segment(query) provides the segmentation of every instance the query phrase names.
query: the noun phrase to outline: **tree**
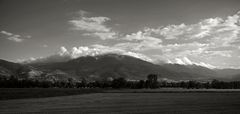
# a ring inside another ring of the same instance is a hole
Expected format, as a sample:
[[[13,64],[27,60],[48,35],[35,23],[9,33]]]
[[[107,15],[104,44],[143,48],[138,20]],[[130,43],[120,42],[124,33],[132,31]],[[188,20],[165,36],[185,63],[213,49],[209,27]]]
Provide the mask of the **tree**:
[[[82,87],[86,87],[87,86],[87,82],[85,78],[83,77],[81,81]]]
[[[157,78],[158,78],[156,74],[149,74],[147,77],[147,79],[146,84],[147,88],[157,88],[158,87],[158,83]]]
[[[215,79],[214,80],[213,79],[211,83],[212,87],[213,88],[219,89],[220,87],[220,81],[219,81]]]
[[[144,80],[140,80],[137,84],[137,88],[139,88],[140,89],[145,87],[145,81]]]
[[[112,81],[112,87],[115,88],[125,88],[127,83],[128,82],[124,79],[126,78],[121,77],[119,78],[117,78]]]

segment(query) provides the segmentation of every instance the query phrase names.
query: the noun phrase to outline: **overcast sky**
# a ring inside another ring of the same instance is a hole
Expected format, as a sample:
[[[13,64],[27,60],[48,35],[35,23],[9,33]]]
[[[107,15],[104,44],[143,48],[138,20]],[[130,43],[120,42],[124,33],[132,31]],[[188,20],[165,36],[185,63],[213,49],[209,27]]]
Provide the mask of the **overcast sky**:
[[[114,52],[131,55],[157,63],[163,62],[185,64],[198,64],[209,67],[226,68],[240,68],[240,7],[240,0],[0,0],[0,58],[11,61],[16,61],[49,56],[58,53],[68,53],[72,56],[77,57],[84,55],[95,54],[110,52]]]

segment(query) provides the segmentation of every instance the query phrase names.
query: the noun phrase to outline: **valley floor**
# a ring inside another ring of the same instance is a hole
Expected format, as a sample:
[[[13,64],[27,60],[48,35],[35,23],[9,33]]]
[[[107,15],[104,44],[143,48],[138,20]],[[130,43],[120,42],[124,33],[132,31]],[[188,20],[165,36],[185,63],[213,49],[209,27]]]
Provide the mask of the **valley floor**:
[[[207,92],[204,90],[199,90],[203,92],[174,92],[175,90],[171,90],[172,92],[166,92],[167,90],[170,91],[169,89],[161,89],[161,91],[154,90],[108,90],[104,92],[100,92],[89,94],[76,95],[68,96],[63,96],[43,98],[16,99],[6,100],[0,100],[0,114],[17,113],[75,113],[90,113],[88,114],[97,113],[103,113],[101,114],[110,113],[117,113],[115,114],[124,113],[163,113],[194,113],[192,114],[201,113],[207,113],[211,114],[218,113],[224,113],[228,114],[235,113],[240,113],[240,92],[236,90],[233,92],[229,90],[218,90],[218,92]],[[185,91],[180,89],[179,91]],[[152,93],[151,91],[156,91]]]

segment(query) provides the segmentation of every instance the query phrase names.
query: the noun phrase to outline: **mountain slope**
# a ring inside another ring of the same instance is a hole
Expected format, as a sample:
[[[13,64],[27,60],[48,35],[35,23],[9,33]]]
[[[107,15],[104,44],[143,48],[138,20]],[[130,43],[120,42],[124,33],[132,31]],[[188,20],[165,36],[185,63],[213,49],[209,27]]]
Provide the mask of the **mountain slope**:
[[[224,78],[226,78],[230,80],[240,80],[240,69],[215,69],[215,71],[216,71],[218,76]]]
[[[4,60],[0,60],[0,78],[11,78],[9,77],[13,76],[18,79],[28,79],[32,80],[47,81],[58,81],[56,80],[62,81],[66,81],[70,78],[74,80],[76,80],[73,78],[68,74],[64,72],[58,70],[50,71],[42,71],[34,67],[24,64],[24,65],[16,63],[10,62]]]
[[[156,65],[136,58],[130,56],[114,54],[103,54],[105,55],[92,56],[88,56],[82,57],[68,61],[69,62],[63,62],[44,64],[32,64],[33,66],[41,69],[56,70],[56,69],[61,70],[70,74],[74,76],[75,77],[79,78],[83,77],[95,80],[98,79],[103,79],[111,77],[113,78],[118,77],[124,77],[128,79],[146,79],[147,75],[152,73],[159,74],[159,78],[166,78],[176,80],[181,80],[204,79],[208,79],[208,77],[196,74],[192,74],[187,72],[177,72],[173,70],[169,70],[169,68],[165,68],[165,66]]]
[[[180,73],[188,73],[194,75],[198,75],[202,77],[202,76],[209,77],[215,77],[217,74],[218,73],[213,70],[205,67],[204,67],[196,65],[188,65],[172,64],[163,64],[162,66],[166,68],[171,71],[174,71]]]
[[[69,78],[76,79],[80,79],[84,78],[91,81],[98,80],[103,80],[112,78],[123,77],[127,79],[134,80],[146,79],[147,75],[152,74],[158,74],[160,79],[166,78],[172,80],[209,80],[213,79],[226,80],[239,80],[240,74],[240,70],[235,69],[210,69],[203,67],[195,65],[190,65],[168,64],[158,65],[129,56],[124,55],[112,54],[103,54],[105,55],[89,56],[79,57],[79,58],[61,62],[36,62],[28,64],[23,64],[14,63],[2,60],[0,60],[0,77],[7,77],[14,76],[20,78],[25,78],[37,80],[47,80],[51,81],[58,80],[68,80]]]
[[[26,66],[16,63],[10,62],[4,60],[0,60],[0,76],[3,77],[9,78],[11,76],[16,76],[20,77],[24,76],[26,72],[30,71],[30,69]]]

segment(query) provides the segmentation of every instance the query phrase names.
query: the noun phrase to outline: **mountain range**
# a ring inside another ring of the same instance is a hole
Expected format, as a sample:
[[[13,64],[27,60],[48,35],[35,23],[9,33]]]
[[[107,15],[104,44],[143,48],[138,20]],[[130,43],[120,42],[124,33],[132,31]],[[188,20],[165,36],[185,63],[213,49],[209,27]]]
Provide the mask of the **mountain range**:
[[[206,81],[214,79],[222,80],[227,81],[240,80],[240,69],[210,69],[202,66],[194,65],[167,64],[162,64],[160,65],[151,63],[131,56],[116,54],[101,54],[103,55],[89,56],[85,56],[65,61],[60,61],[62,60],[52,62],[50,61],[42,61],[26,63],[17,63],[9,62],[4,60],[0,60],[0,77],[10,78],[10,76],[14,76],[20,79],[46,80],[52,81],[61,80],[66,80],[70,79],[77,80],[85,79],[90,81],[103,80],[113,79],[119,77],[123,77],[129,80],[145,80],[148,74],[158,74],[158,78],[161,80],[173,80],[177,81],[182,80],[193,80]]]

